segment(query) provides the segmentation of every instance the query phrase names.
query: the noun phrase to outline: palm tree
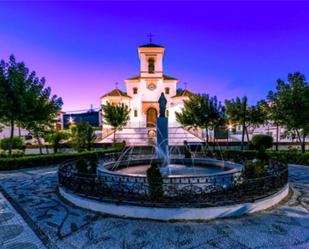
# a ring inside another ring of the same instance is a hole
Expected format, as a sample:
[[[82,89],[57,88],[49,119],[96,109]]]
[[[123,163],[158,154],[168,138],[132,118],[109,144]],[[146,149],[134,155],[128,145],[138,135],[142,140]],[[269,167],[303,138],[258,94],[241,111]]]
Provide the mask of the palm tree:
[[[113,143],[114,142],[116,142],[116,131],[120,129],[126,125],[129,119],[129,116],[130,110],[127,105],[123,103],[116,105],[110,104],[112,103],[107,102],[107,104],[103,105],[102,104],[103,115],[103,119],[105,123],[113,127],[114,133]]]

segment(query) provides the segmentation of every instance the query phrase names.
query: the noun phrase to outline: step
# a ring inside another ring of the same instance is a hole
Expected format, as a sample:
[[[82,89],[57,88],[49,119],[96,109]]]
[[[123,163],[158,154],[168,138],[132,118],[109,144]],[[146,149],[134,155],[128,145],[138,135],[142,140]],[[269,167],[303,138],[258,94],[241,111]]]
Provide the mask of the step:
[[[148,132],[151,128],[124,128],[123,130],[117,131],[115,136],[116,140],[120,141],[125,140],[127,145],[140,145],[144,146],[149,144],[149,141]],[[189,142],[203,142],[202,140],[184,129],[180,127],[170,127],[168,131],[169,133],[169,137],[168,137],[170,146],[171,145],[183,145],[183,144],[185,140]],[[103,143],[112,143],[114,138],[114,134],[111,134],[101,141]]]

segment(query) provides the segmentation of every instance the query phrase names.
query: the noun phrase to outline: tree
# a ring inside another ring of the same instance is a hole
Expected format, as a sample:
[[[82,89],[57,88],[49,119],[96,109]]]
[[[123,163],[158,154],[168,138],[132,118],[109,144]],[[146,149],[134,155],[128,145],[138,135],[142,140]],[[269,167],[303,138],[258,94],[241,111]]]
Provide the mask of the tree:
[[[248,119],[246,123],[246,133],[248,141],[249,141],[248,129],[252,130],[251,131],[252,134],[254,130],[261,125],[265,124],[267,121],[267,112],[264,107],[264,101],[259,101],[256,105],[248,106]]]
[[[208,147],[209,137],[208,133],[209,129],[214,129],[214,128],[223,124],[225,119],[225,109],[217,99],[216,96],[210,97],[206,94],[202,95],[193,95],[189,97],[189,99],[184,101],[184,107],[180,113],[176,112],[176,117],[177,121],[185,127],[192,128],[201,128],[206,130],[206,142]]]
[[[34,71],[30,72],[23,62],[17,63],[14,56],[10,56],[8,63],[1,61],[0,64],[0,113],[4,122],[10,125],[11,129],[10,136],[10,142],[9,155],[11,155],[14,133],[14,127],[17,123],[30,131],[38,138],[45,127],[50,125],[50,123],[60,110],[62,105],[62,100],[55,95],[50,96],[51,90],[49,87],[45,88],[45,79],[37,77]]]
[[[91,150],[91,146],[94,141],[96,138],[96,137],[94,133],[93,127],[86,122],[82,120],[82,121],[77,122],[76,125],[71,128],[72,136],[74,145],[77,151],[80,152],[86,150],[90,151]]]
[[[124,127],[127,123],[129,119],[129,116],[130,110],[127,105],[123,104],[123,103],[116,105],[110,104],[112,103],[107,102],[107,104],[103,105],[102,104],[103,118],[104,122],[109,125],[113,127],[114,132],[114,136],[113,141],[115,144],[116,140],[116,131]]]
[[[43,77],[40,82],[41,86],[39,88],[40,91],[32,97],[34,98],[30,107],[30,110],[28,114],[28,119],[24,122],[22,126],[32,133],[37,140],[40,148],[40,152],[42,152],[41,138],[43,138],[54,128],[55,120],[61,109],[62,103],[62,99],[57,97],[56,95],[51,96],[51,89],[48,87],[44,88],[45,83],[45,79]]]
[[[245,133],[246,127],[246,123],[248,120],[248,105],[247,103],[248,101],[246,96],[245,96],[241,99],[237,97],[235,100],[233,99],[230,101],[226,100],[225,102],[228,119],[234,124],[243,126],[242,127],[242,131],[241,146],[241,150],[243,150]]]
[[[70,133],[68,131],[60,130],[55,130],[46,136],[46,141],[48,141],[53,147],[54,153],[57,153],[61,142],[70,138]]]
[[[265,124],[267,117],[265,110],[263,108],[262,102],[258,102],[256,105],[248,106],[248,100],[246,96],[241,99],[239,98],[233,99],[230,101],[226,100],[225,102],[227,111],[228,119],[233,123],[237,125],[242,125],[242,131],[241,148],[243,151],[245,134],[248,142],[250,141],[249,136],[248,129],[251,127],[252,131],[260,125]]]
[[[276,126],[276,133],[275,148],[277,152],[278,150],[279,136],[279,127],[284,124],[284,118],[285,114],[284,113],[282,109],[281,111],[281,106],[279,102],[278,95],[272,91],[269,91],[268,95],[267,96],[267,100],[262,103],[262,107],[266,113],[267,118],[267,122],[272,124]]]
[[[290,133],[295,133],[300,144],[301,144],[302,152],[305,152],[305,144],[306,138],[309,133],[309,85],[305,80],[305,76],[298,72],[292,74],[288,74],[288,78],[287,83],[279,79],[277,82],[276,92],[271,95],[272,99],[274,99],[276,106],[279,111],[279,120]]]

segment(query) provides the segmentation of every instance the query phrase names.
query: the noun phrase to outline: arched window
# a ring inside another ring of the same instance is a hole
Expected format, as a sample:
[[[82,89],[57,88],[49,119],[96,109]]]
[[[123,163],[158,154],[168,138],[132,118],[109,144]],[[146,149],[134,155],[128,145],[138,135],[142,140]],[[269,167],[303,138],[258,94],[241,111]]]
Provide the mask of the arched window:
[[[148,73],[154,73],[155,71],[155,62],[153,58],[150,58],[148,61]]]
[[[166,110],[166,117],[169,117],[169,110]]]
[[[170,92],[170,88],[166,87],[165,90],[165,94],[169,94]]]
[[[136,110],[134,110],[134,117],[138,117],[138,111]]]
[[[135,87],[133,89],[133,94],[137,94],[138,93],[138,89],[139,88]]]

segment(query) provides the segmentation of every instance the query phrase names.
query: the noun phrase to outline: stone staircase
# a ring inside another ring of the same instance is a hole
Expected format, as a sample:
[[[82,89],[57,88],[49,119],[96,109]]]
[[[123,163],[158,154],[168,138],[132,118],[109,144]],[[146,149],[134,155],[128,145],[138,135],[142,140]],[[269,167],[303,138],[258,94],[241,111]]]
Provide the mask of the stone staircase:
[[[151,130],[154,128],[125,128],[120,131],[116,131],[116,141],[120,142],[122,141],[126,141],[126,144],[130,146],[147,146],[156,142],[156,138],[149,138],[148,134],[149,130]],[[196,143],[203,142],[203,140],[184,129],[180,127],[169,127],[169,145],[183,145],[184,139],[188,142],[194,142]],[[101,140],[100,143],[113,143],[113,134],[110,135]]]

